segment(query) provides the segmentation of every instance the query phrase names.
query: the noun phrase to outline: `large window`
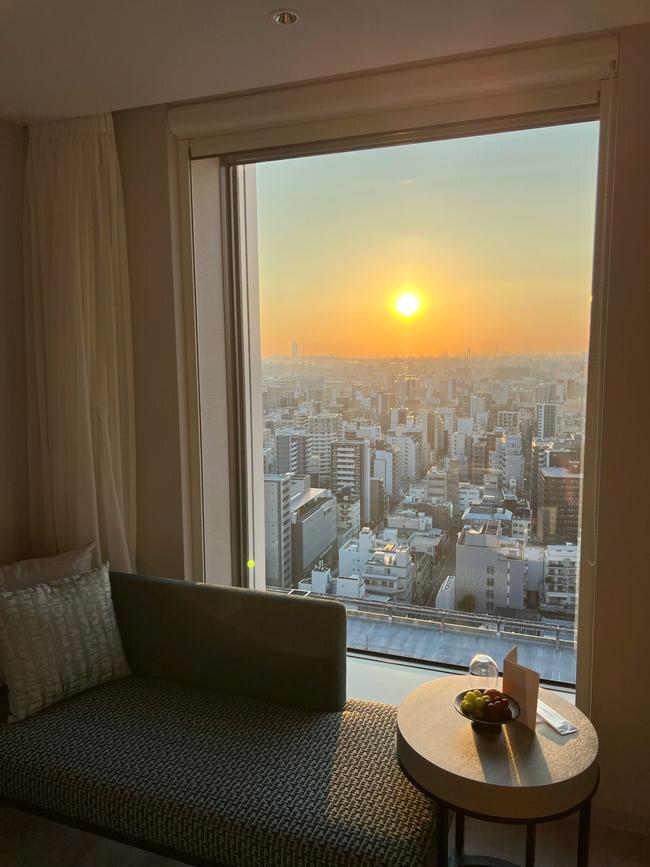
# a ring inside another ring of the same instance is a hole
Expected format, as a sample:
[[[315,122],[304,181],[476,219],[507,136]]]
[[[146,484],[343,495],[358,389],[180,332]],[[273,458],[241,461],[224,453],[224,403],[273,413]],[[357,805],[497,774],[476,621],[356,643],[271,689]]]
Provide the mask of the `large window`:
[[[587,365],[598,151],[598,122],[586,122],[437,141],[261,162],[248,169],[248,209],[256,210],[257,238],[246,238],[256,250],[260,337],[261,375],[252,382],[259,412],[250,416],[263,463],[265,581],[270,590],[341,598],[348,608],[348,641],[350,648],[464,666],[475,651],[487,651],[499,661],[511,646],[547,680],[574,682]]]

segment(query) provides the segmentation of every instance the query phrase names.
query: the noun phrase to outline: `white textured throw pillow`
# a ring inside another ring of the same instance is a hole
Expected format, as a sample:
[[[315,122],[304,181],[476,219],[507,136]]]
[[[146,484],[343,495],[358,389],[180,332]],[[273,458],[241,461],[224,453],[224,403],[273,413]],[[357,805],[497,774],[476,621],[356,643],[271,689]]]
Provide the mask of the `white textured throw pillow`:
[[[49,557],[29,559],[0,567],[0,590],[15,590],[60,578],[87,572],[91,569],[95,543],[93,542],[80,548]]]
[[[0,592],[0,654],[9,691],[10,722],[26,719],[49,705],[90,688],[130,673],[121,641],[112,603],[107,564],[89,572],[19,590]]]
[[[95,546],[93,542],[80,548],[49,557],[29,559],[0,567],[0,590],[15,590],[33,586],[56,579],[87,572],[91,569]],[[0,688],[4,683],[3,671],[0,664]]]

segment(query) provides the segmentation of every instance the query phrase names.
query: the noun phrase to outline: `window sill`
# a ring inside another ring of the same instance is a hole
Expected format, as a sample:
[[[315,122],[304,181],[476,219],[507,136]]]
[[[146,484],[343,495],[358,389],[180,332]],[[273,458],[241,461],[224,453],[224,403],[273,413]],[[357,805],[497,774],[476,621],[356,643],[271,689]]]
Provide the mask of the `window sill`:
[[[347,659],[347,698],[363,699],[399,705],[407,694],[422,684],[434,678],[446,676],[455,673],[447,669],[407,662],[401,662],[385,658],[372,658],[349,651]],[[566,700],[575,705],[575,690],[569,688],[547,685],[543,687],[560,695]]]

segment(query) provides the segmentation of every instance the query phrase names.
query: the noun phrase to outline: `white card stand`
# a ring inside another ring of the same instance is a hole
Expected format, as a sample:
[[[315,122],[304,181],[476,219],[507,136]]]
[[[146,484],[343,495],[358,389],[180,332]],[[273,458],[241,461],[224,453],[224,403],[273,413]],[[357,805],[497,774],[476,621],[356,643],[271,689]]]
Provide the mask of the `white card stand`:
[[[520,706],[520,715],[517,721],[534,731],[536,726],[539,685],[539,677],[538,673],[517,663],[517,648],[513,647],[504,658],[503,667],[503,692],[515,699]]]

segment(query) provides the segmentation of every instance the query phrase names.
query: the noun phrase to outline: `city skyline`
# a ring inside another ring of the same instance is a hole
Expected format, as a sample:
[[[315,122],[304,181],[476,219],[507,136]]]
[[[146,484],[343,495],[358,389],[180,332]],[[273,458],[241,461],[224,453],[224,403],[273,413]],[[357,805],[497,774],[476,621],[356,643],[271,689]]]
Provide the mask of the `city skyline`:
[[[405,363],[411,360],[422,362],[429,360],[437,362],[445,361],[454,362],[472,360],[500,360],[498,361],[532,358],[586,358],[588,351],[586,347],[582,350],[549,352],[544,351],[511,353],[498,351],[490,353],[473,353],[470,345],[464,353],[454,354],[443,352],[437,355],[401,355],[343,356],[330,354],[318,355],[303,354],[293,355],[291,351],[293,344],[297,341],[292,341],[287,352],[280,352],[269,355],[262,354],[262,360],[267,361],[275,359],[289,359],[297,361],[317,361],[330,359],[343,362],[347,361],[352,362],[373,360],[374,361],[388,361]]]
[[[463,357],[469,348],[472,355],[574,355],[587,351],[595,206],[598,123],[577,124],[257,164],[257,179],[262,357],[284,356],[296,340],[304,356],[348,358]],[[401,316],[395,308],[398,295],[415,293],[420,305],[414,315]]]
[[[581,491],[587,373],[584,356],[525,356],[392,360],[352,361],[328,357],[303,360],[292,345],[292,355],[266,360],[262,369],[263,441],[266,587],[278,591],[338,598],[348,609],[348,642],[351,647],[465,665],[468,642],[498,658],[516,642],[524,659],[529,654],[546,678],[571,682],[575,679],[575,614],[578,603]],[[499,641],[499,630],[515,638]]]

